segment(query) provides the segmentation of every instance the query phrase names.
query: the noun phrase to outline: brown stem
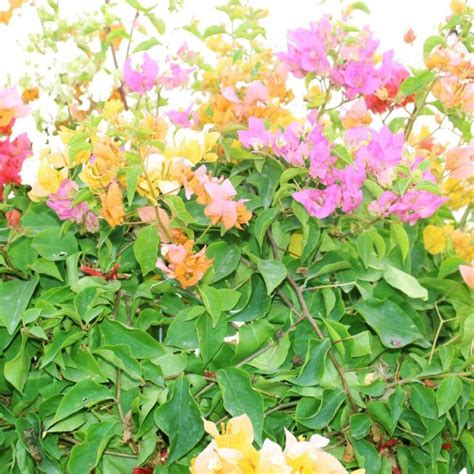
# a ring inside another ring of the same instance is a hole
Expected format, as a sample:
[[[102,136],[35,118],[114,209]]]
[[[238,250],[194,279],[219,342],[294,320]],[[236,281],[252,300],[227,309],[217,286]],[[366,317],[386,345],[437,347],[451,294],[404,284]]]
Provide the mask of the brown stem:
[[[303,313],[304,318],[308,321],[314,331],[320,340],[326,339],[319,326],[311,314],[304,299],[302,290],[291,276],[287,275],[286,279],[293,289]],[[350,402],[354,411],[358,409],[352,396],[342,368],[336,358],[331,349],[330,348],[328,355],[339,375],[346,395]],[[267,235],[269,239],[275,258],[279,257],[278,252],[278,248],[270,231],[267,231]],[[290,307],[290,303],[292,308],[294,305],[285,297],[285,304]],[[280,296],[281,297],[282,293],[281,291]]]
[[[436,81],[435,79],[430,85],[423,96],[418,106],[415,105],[415,107],[407,123],[405,131],[405,141],[408,141],[409,138],[413,129],[414,124],[419,115],[423,109],[425,105],[427,98],[433,87]]]

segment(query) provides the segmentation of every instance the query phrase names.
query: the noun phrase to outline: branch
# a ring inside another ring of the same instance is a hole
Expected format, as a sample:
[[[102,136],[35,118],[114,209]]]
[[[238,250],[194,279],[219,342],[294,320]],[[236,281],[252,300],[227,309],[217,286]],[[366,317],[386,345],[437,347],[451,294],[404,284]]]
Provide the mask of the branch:
[[[302,290],[291,276],[287,275],[286,279],[293,289],[303,313],[304,318],[308,321],[314,331],[320,340],[326,339],[319,326],[311,314],[304,299]],[[328,355],[335,367],[341,380],[345,393],[351,404],[354,411],[356,411],[357,407],[355,402],[350,392],[350,389],[345,377],[344,371],[337,360],[331,349],[330,348]],[[267,235],[269,239],[275,258],[279,257],[278,252],[278,248],[270,231],[267,231]],[[294,305],[286,297],[282,300],[291,308],[294,308]],[[283,293],[279,291],[280,296],[281,298]]]

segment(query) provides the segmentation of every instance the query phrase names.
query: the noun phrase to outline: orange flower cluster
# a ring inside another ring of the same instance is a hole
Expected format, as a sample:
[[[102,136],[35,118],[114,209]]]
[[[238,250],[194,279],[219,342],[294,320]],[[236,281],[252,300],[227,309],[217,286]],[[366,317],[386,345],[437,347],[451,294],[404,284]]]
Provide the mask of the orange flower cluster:
[[[9,0],[9,9],[4,11],[0,11],[0,23],[7,24],[9,23],[13,14],[16,9],[20,8],[23,3],[27,0]]]
[[[122,224],[125,216],[121,189],[120,188],[116,181],[112,181],[107,190],[108,191],[98,194],[102,204],[102,212],[103,216],[109,225],[114,228],[118,225]]]
[[[94,145],[92,159],[89,149],[75,155],[75,160],[76,164],[81,163],[86,163],[79,176],[82,181],[85,182],[94,193],[103,192],[114,180],[117,176],[118,171],[125,165],[125,160],[122,152],[118,146],[108,137],[104,136],[99,138]]]
[[[206,206],[204,212],[213,225],[222,223],[226,230],[235,227],[242,230],[242,225],[246,224],[250,221],[252,214],[243,203],[247,202],[243,199],[235,201],[232,199],[237,193],[229,179],[219,179],[208,176],[206,167],[203,165],[194,172],[188,169],[183,178],[183,184],[188,198],[195,193],[197,202]]]
[[[205,254],[205,246],[198,252],[194,254],[194,240],[188,240],[182,244],[165,244],[161,246],[161,251],[163,258],[158,258],[156,266],[171,278],[176,279],[181,285],[185,289],[198,283],[203,277],[205,273],[212,263],[212,260],[208,259]]]
[[[432,91],[436,98],[440,100],[447,109],[458,108],[462,111],[470,113],[474,111],[474,83],[472,80],[474,77],[474,63],[473,56],[460,42],[452,47],[436,46],[426,60],[427,67],[444,74],[435,81]]]
[[[229,57],[221,57],[213,70],[204,73],[201,83],[201,89],[209,94],[208,100],[202,104],[198,111],[201,124],[212,123],[221,128],[237,123],[247,123],[249,117],[256,117],[264,119],[271,119],[272,123],[284,126],[294,119],[291,113],[282,107],[293,99],[293,92],[286,87],[287,71],[283,66],[277,66],[272,64],[271,50],[265,50],[251,60],[243,60],[234,61]]]

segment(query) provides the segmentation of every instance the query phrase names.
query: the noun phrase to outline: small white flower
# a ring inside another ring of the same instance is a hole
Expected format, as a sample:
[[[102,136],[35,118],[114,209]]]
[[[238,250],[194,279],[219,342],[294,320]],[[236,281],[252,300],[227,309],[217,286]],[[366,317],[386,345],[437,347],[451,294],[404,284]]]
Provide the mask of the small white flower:
[[[240,338],[238,333],[235,334],[231,336],[224,337],[224,342],[229,343],[227,344],[237,345],[239,342]]]

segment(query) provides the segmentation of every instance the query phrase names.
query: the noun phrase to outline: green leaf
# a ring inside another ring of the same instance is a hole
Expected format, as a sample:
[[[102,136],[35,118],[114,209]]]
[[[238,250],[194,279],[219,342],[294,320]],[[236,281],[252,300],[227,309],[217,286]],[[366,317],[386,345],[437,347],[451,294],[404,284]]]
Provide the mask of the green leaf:
[[[392,223],[390,230],[391,234],[391,238],[394,243],[399,245],[402,253],[403,262],[405,262],[409,252],[409,248],[410,244],[408,235],[406,231],[403,226],[397,223]]]
[[[237,346],[235,354],[232,360],[232,364],[236,364],[244,359],[249,355],[256,352],[259,348],[268,342],[271,337],[275,335],[275,330],[273,325],[264,320],[258,320],[242,326],[239,330],[239,342]]]
[[[212,25],[212,26],[207,27],[202,36],[204,39],[208,38],[210,36],[221,34],[226,32],[226,30],[224,26],[220,25]]]
[[[341,145],[337,145],[332,148],[332,152],[341,159],[344,163],[349,165],[353,165],[354,162],[352,157],[348,150],[343,146]]]
[[[277,260],[265,260],[259,259],[257,262],[257,267],[265,282],[267,290],[267,295],[270,295],[283,281],[287,275],[287,270],[284,264]]]
[[[199,349],[204,363],[207,364],[218,351],[222,345],[227,331],[227,323],[224,321],[220,321],[214,325],[211,317],[207,314],[202,314],[198,320],[197,325],[194,326],[199,342]]]
[[[140,364],[136,358],[132,357],[130,348],[123,344],[118,345],[110,345],[112,346],[105,345],[94,350],[93,353],[98,355],[112,364],[124,371],[128,375],[133,378],[138,379],[142,376],[142,372]]]
[[[438,45],[446,45],[446,43],[445,39],[440,36],[434,35],[436,36],[431,36],[426,39],[423,46],[423,56],[424,60],[426,60],[430,54],[433,49]]]
[[[388,300],[369,299],[363,302],[357,303],[354,307],[361,315],[369,326],[378,334],[384,346],[393,349],[401,348],[418,340],[423,338],[417,327],[409,316],[396,304]]]
[[[33,238],[31,244],[33,248],[37,250],[40,255],[47,260],[54,261],[64,260],[69,256],[77,252],[78,250],[77,240],[72,233],[60,234],[56,228],[49,228],[42,231]]]
[[[250,321],[264,317],[270,307],[271,301],[270,297],[267,295],[265,282],[259,274],[253,274],[251,281],[251,294],[248,303],[242,311],[238,312],[234,318],[235,321],[244,321],[242,322]]]
[[[161,18],[157,18],[154,14],[150,13],[147,13],[147,16],[155,28],[157,32],[161,35],[165,34],[166,30],[166,26],[165,22]]]
[[[299,375],[293,382],[295,385],[306,386],[313,386],[319,384],[324,374],[326,362],[326,357],[331,345],[331,343],[329,339],[320,340],[310,339],[308,343],[308,350],[306,354],[306,358]]]
[[[144,275],[154,270],[156,266],[157,254],[160,241],[156,226],[151,225],[141,228],[133,245],[134,254]]]
[[[222,241],[218,242],[213,242],[206,250],[206,255],[209,259],[213,259],[212,267],[206,274],[204,278],[204,283],[211,284],[221,280],[232,273],[237,267],[240,261],[241,253],[240,248],[236,245],[230,245],[225,242]]]
[[[63,278],[60,273],[55,263],[51,261],[45,259],[39,258],[30,265],[31,269],[38,273],[50,276],[60,281],[63,281]]]
[[[68,388],[65,392],[52,421],[51,425],[71,415],[84,408],[89,408],[103,401],[115,398],[114,397],[110,389],[91,380],[84,380]]]
[[[184,203],[183,199],[179,196],[170,195],[164,199],[166,203],[169,207],[176,219],[184,223],[185,224],[189,224],[195,222],[194,218],[188,211]]]
[[[411,387],[411,399],[410,397],[411,404],[416,413],[417,413],[422,417],[429,418],[434,420],[438,419],[438,413],[436,399],[433,389],[426,387],[421,384],[413,384],[409,387]]]
[[[372,425],[372,422],[369,416],[364,413],[357,413],[350,416],[349,421],[350,431],[350,435],[355,439],[359,440],[364,438],[369,432]]]
[[[459,265],[464,264],[464,260],[458,257],[454,256],[443,259],[439,268],[438,278],[444,278],[449,275],[459,270]]]
[[[153,47],[158,45],[161,43],[155,38],[150,38],[150,39],[143,41],[137,45],[137,46],[133,51],[133,53],[139,53],[137,52],[147,51]]]
[[[324,390],[320,401],[313,398],[302,398],[297,406],[295,416],[297,422],[311,429],[319,430],[327,426],[334,417],[342,404],[346,398],[345,394],[340,390]],[[319,402],[319,406],[315,405]]]
[[[370,14],[370,11],[368,7],[364,2],[360,1],[356,2],[355,2],[349,5],[349,9],[354,10],[358,10],[363,12],[367,14]]]
[[[129,328],[119,322],[110,320],[104,320],[100,325],[100,329],[105,345],[127,345],[130,349],[132,356],[139,359],[152,358],[164,355],[165,351],[160,343],[149,334],[142,330]]]
[[[267,230],[271,224],[275,219],[279,213],[279,210],[275,208],[269,208],[262,211],[259,215],[255,220],[254,225],[254,233],[260,248],[262,248],[263,243],[265,236]]]
[[[154,419],[158,428],[168,435],[171,449],[168,458],[168,463],[172,463],[187,454],[200,440],[204,432],[203,424],[199,408],[190,393],[189,387],[189,383],[182,375],[175,383],[172,395],[169,401],[164,404],[155,412]]]
[[[38,282],[38,278],[36,277],[33,279],[28,281],[18,280],[12,280],[0,283],[0,325],[5,327],[10,335],[14,333],[20,321],[22,314],[27,308]]]
[[[126,168],[126,172],[127,196],[127,200],[129,205],[131,205],[133,201],[136,191],[138,180],[140,176],[143,172],[142,166],[130,166]]]
[[[83,442],[74,446],[71,450],[67,465],[68,472],[76,474],[89,474],[98,464],[106,447],[110,440],[115,434],[116,422],[108,421],[102,421],[89,426],[86,431],[85,437]]]
[[[27,337],[22,336],[21,345],[15,357],[4,364],[4,373],[5,379],[9,382],[21,393],[28,377],[31,361],[31,357],[28,353],[26,346],[28,339]]]
[[[379,474],[381,465],[381,456],[377,450],[372,444],[367,441],[363,439],[361,440],[351,439],[357,461],[358,466],[365,469],[365,474]],[[386,470],[384,474],[387,472]]]
[[[199,292],[206,310],[211,317],[214,325],[215,326],[219,320],[222,313],[222,303],[220,295],[218,290],[212,287],[204,285],[199,286]]]
[[[474,435],[467,430],[463,430],[463,431],[460,437],[460,441],[465,450],[467,454],[467,456],[471,465],[474,465]]]
[[[456,403],[462,393],[463,389],[463,385],[461,380],[458,377],[452,376],[443,379],[438,388],[436,392],[436,399],[438,408],[438,412],[439,416],[441,416],[448,412]]]
[[[245,414],[251,419],[254,430],[257,444],[262,444],[262,436],[264,412],[263,398],[258,392],[254,390],[251,384],[249,374],[245,371],[241,369],[233,367],[217,370],[217,381],[222,393],[224,407],[226,411],[235,417]]]
[[[428,299],[428,291],[419,284],[418,280],[409,274],[402,271],[392,266],[388,266],[387,270],[384,272],[383,277],[388,284],[404,293],[411,298],[419,298],[425,301]]]
[[[55,335],[53,342],[45,347],[44,352],[43,359],[42,357],[40,368],[43,368],[51,362],[62,349],[69,346],[73,344],[84,337],[85,333],[75,326],[67,331],[62,331],[56,334]]]
[[[409,77],[403,81],[398,90],[398,95],[405,97],[409,96],[417,92],[422,89],[434,80],[436,76],[432,71],[424,70],[414,76]]]

